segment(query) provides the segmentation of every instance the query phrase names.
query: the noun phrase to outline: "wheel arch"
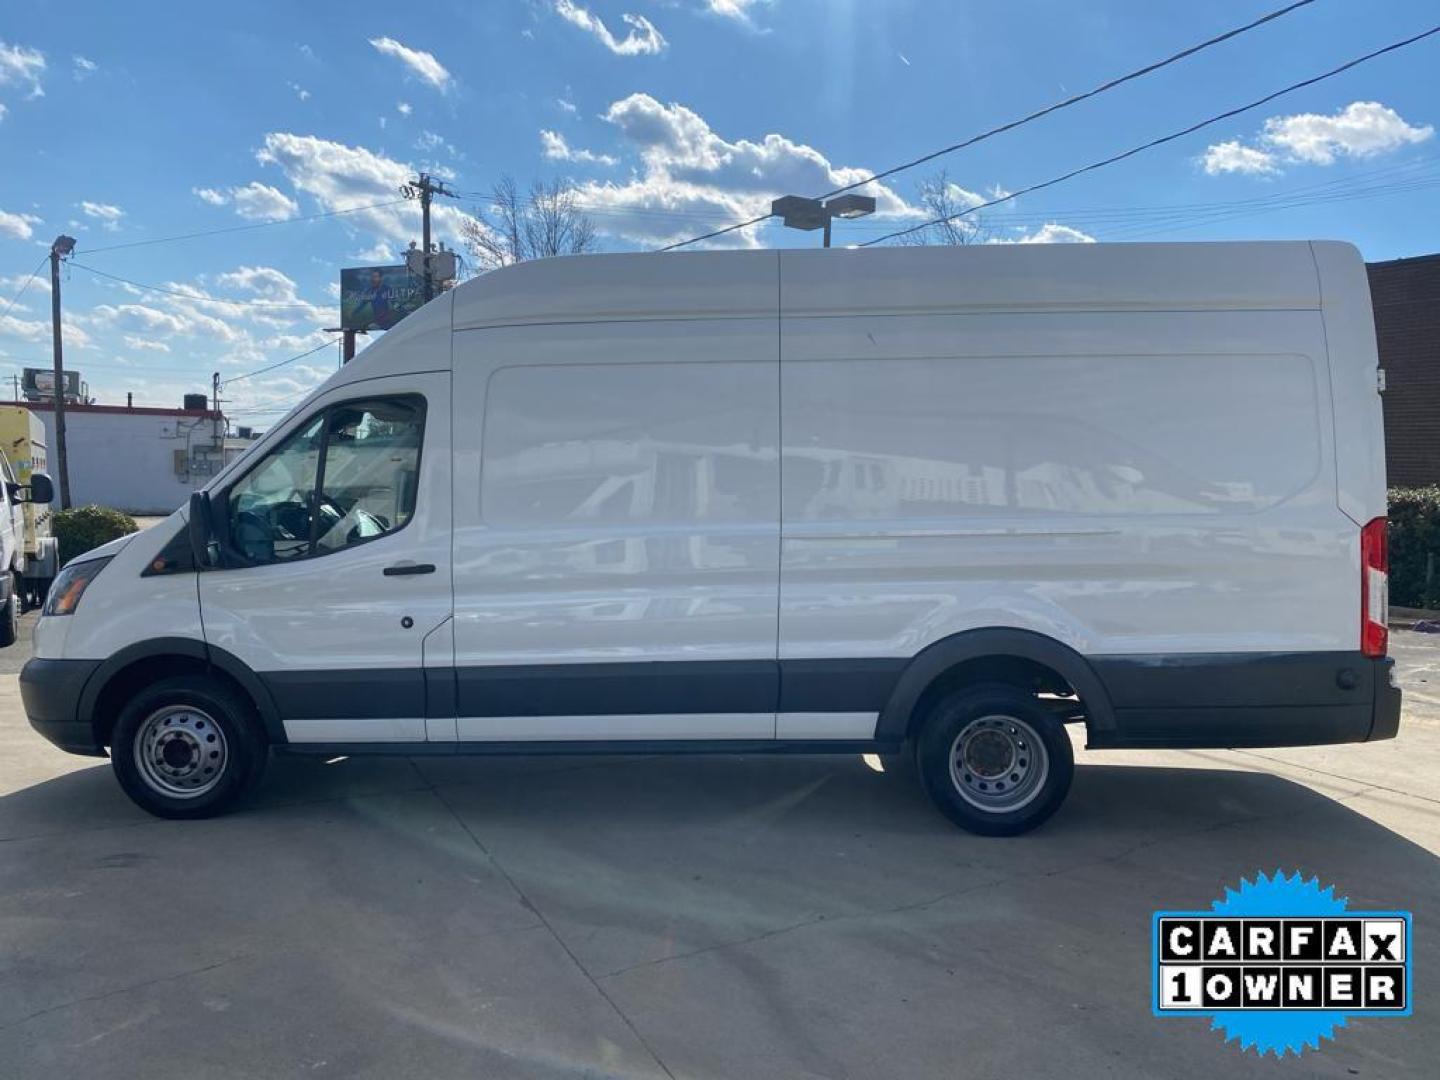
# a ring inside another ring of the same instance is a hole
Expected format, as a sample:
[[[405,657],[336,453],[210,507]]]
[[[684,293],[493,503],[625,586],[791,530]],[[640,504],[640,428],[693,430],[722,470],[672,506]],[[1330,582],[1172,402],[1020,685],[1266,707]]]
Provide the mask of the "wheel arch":
[[[254,705],[270,744],[282,744],[287,741],[277,708],[264,683],[242,661],[225,651],[193,638],[169,637],[138,642],[119,650],[101,664],[87,682],[79,702],[80,717],[89,719],[99,745],[109,745],[109,737],[121,707],[130,696],[146,684],[170,675],[191,672],[205,674],[228,683]]]
[[[897,681],[879,717],[875,736],[881,741],[897,742],[911,736],[930,699],[952,686],[972,682],[1015,681],[1021,676],[1052,672],[1072,688],[1084,705],[1088,731],[1109,731],[1115,728],[1114,710],[1103,684],[1083,655],[1057,640],[1033,631],[999,626],[964,631],[930,644],[910,661]]]

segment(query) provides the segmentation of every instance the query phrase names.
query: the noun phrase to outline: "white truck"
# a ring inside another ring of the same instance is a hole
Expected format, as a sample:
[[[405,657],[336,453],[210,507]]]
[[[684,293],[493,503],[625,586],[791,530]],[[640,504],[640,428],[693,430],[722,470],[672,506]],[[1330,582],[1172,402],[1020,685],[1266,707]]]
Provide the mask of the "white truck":
[[[47,473],[48,461],[46,434],[43,422],[30,410],[18,405],[0,405],[0,453],[5,459],[7,491],[19,487],[20,497],[8,496],[7,503],[16,535],[15,553],[3,563],[18,580],[13,582],[19,601],[17,609],[41,605],[59,568],[58,545],[51,529],[50,498],[38,500],[23,494],[35,473]],[[4,627],[0,624],[0,640],[4,635]]]
[[[21,407],[0,406],[0,647],[8,647],[17,641],[20,615],[29,602],[42,603],[46,589],[58,570],[57,548],[48,528],[48,505],[54,495],[41,457],[38,464],[34,452],[36,445],[43,451],[43,428],[37,418]],[[41,439],[32,439],[35,427],[40,430]]]
[[[790,751],[915,754],[925,788],[945,815],[982,834],[1015,834],[1043,822],[1062,802],[1073,778],[1071,724],[1095,747],[1248,747],[1392,738],[1401,701],[1387,656],[1384,446],[1374,331],[1364,262],[1350,245],[1313,243],[1028,246],[618,255],[542,260],[487,274],[435,299],[339,371],[166,523],[90,552],[65,568],[51,591],[20,686],[32,725],[65,750],[111,756],[118,781],[142,807],[168,817],[221,813],[257,781],[268,754]]]

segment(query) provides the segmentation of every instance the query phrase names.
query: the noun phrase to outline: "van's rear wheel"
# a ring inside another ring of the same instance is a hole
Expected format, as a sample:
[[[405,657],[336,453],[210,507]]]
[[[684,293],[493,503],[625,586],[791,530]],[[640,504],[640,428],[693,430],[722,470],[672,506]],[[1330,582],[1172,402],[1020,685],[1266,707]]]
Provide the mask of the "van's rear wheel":
[[[185,675],[162,680],[141,691],[125,707],[116,722],[111,747],[112,766],[123,789],[141,807],[158,816],[170,818],[204,818],[229,811],[257,782],[266,762],[267,747],[253,708],[228,687],[203,676]]]
[[[1030,830],[1049,818],[1066,798],[1073,775],[1073,751],[1062,724],[1030,695],[1010,686],[996,684],[969,688],[944,697],[927,716],[916,744],[917,765],[926,790],[941,811],[962,827],[983,835],[1015,835]]]

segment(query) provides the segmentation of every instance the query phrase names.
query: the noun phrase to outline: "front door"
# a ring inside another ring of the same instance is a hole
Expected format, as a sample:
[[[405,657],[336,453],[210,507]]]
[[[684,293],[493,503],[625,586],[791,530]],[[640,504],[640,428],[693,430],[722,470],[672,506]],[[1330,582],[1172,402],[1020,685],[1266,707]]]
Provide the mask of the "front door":
[[[454,737],[454,715],[446,685],[452,668],[449,372],[385,377],[337,387],[295,418],[263,456],[226,488],[211,493],[223,525],[224,566],[198,576],[206,642],[232,654],[260,676],[272,693],[290,742],[406,742]],[[426,670],[437,675],[427,695]]]

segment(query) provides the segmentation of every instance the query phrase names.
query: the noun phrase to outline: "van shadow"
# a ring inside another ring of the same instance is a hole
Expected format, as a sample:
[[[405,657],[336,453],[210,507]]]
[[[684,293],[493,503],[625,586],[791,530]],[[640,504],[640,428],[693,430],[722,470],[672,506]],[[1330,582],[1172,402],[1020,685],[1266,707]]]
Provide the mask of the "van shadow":
[[[983,868],[1061,870],[1094,859],[1139,861],[1150,848],[1164,857],[1166,876],[1211,883],[1281,866],[1303,867],[1356,889],[1363,883],[1396,882],[1389,903],[1402,903],[1417,892],[1440,898],[1440,859],[1346,805],[1368,797],[1358,782],[1322,792],[1273,774],[1238,769],[1086,764],[1082,753],[1070,797],[1051,821],[1026,837],[1007,839],[978,838],[954,827],[929,804],[907,759],[892,758],[879,773],[857,756],[757,755],[395,758],[354,756],[330,763],[306,757],[276,756],[255,799],[228,819],[241,828],[332,816],[337,807],[383,826],[384,814],[360,809],[365,802],[407,799],[443,820],[459,819],[503,860],[509,848],[524,850],[524,862],[580,859],[592,864],[624,852],[624,864],[643,871],[648,848],[657,864],[674,865],[671,845],[732,875],[744,861],[794,867],[812,851],[844,849],[846,862],[872,873],[919,860]],[[0,841],[134,825],[180,833],[193,823],[160,821],[135,808],[119,789],[107,764],[96,764],[0,797]]]

